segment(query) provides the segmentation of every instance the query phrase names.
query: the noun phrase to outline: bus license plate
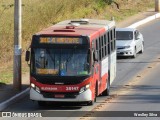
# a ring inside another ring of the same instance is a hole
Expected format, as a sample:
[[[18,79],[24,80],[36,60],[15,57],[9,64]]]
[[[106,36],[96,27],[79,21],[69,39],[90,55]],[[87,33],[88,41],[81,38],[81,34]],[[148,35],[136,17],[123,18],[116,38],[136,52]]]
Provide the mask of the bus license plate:
[[[62,98],[66,97],[62,94],[57,94],[53,96],[56,98]]]

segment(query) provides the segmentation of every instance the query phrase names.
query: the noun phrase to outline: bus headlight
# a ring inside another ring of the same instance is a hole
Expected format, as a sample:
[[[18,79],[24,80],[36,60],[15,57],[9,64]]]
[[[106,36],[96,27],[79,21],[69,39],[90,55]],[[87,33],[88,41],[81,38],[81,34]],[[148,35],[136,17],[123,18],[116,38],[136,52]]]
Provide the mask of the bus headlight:
[[[40,88],[35,85],[36,84],[31,83],[31,85],[30,85],[33,89],[39,93],[40,93]]]
[[[34,88],[35,88],[35,84],[31,83],[31,87]]]
[[[79,94],[80,94],[87,90],[88,88],[89,90],[90,84],[88,84],[86,85],[80,89]]]

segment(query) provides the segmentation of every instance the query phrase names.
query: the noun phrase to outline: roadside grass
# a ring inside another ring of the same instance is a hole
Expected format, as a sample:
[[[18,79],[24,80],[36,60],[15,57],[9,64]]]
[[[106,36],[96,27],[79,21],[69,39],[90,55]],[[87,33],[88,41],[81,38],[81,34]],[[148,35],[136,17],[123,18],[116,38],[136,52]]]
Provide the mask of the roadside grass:
[[[57,23],[57,22],[68,19],[84,18],[105,19],[109,19],[109,21],[111,17],[114,17],[116,22],[120,22],[128,17],[138,13],[154,7],[154,0],[115,0],[115,2],[119,4],[119,10],[116,5],[117,4],[112,3],[111,5],[108,5],[103,2],[103,0],[22,0],[22,10],[23,8],[22,15],[23,13],[22,20],[22,56],[22,73],[24,74],[29,71],[27,64],[24,60],[25,50],[27,49],[31,42],[32,35],[38,31],[42,30],[42,29]],[[14,26],[14,0],[1,0],[0,3],[0,82],[3,83],[11,83],[13,78],[13,54]]]
[[[2,74],[0,79],[1,83],[6,83],[6,84],[11,82],[12,80],[12,74],[14,74],[10,71],[11,72],[6,71],[8,72],[4,71],[0,73]]]
[[[4,83],[7,84],[11,84],[13,81],[13,65],[12,61],[7,63],[1,67],[0,68],[0,84]],[[29,72],[29,69],[28,64],[27,64],[24,62],[22,62],[22,74],[24,75]],[[24,56],[21,58],[24,59]]]

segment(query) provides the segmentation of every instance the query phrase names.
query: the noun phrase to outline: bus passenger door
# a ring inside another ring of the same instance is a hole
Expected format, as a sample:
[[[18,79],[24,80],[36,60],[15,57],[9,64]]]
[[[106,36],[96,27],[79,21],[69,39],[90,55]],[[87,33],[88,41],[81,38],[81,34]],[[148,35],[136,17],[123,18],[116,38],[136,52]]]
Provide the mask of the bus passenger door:
[[[95,87],[97,87],[97,96],[99,93],[99,81],[100,83],[99,79],[100,81],[99,76],[100,72],[99,74],[100,69],[99,71],[100,67],[98,63],[95,63],[94,66],[94,74],[93,72],[94,75]]]
[[[100,77],[99,79],[100,75],[99,77],[100,73],[100,66],[98,62],[98,55],[94,50],[93,55],[93,79],[95,80],[93,80],[95,84],[94,88],[95,87],[97,87],[97,92],[96,92],[98,96],[99,93],[99,89],[98,91],[99,87],[99,83]]]

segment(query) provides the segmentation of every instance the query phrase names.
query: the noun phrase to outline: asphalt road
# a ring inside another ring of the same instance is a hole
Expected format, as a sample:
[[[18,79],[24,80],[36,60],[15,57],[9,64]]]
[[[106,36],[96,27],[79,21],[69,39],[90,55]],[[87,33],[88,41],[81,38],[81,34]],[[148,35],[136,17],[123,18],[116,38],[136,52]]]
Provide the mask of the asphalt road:
[[[98,111],[111,111],[109,112],[95,112],[88,117],[93,117],[87,119],[95,119],[106,120],[106,116],[108,120],[142,120],[158,120],[160,116],[160,31],[159,29],[160,23],[160,19],[156,20],[138,28],[142,33],[144,35],[145,43],[145,51],[143,55],[139,55],[136,59],[125,59],[123,58],[118,60],[118,67],[117,77],[112,86],[112,94],[116,95],[117,96],[110,100],[106,100],[106,103],[101,106],[100,106]],[[139,118],[134,114],[138,113]],[[111,117],[108,116],[113,116]]]
[[[117,75],[116,79],[113,83],[111,89],[111,97],[101,97],[103,96],[98,97],[97,102],[92,106],[88,106],[81,104],[58,104],[54,105],[50,104],[43,108],[38,106],[36,102],[29,101],[29,95],[24,98],[8,108],[4,111],[18,112],[22,113],[23,112],[42,112],[42,114],[49,114],[52,116],[61,116],[64,112],[66,117],[60,118],[65,120],[67,116],[70,119],[76,119],[71,116],[76,116],[76,111],[86,111],[84,112],[79,112],[77,116],[82,116],[87,115],[89,120],[92,115],[95,117],[91,119],[99,119],[95,116],[98,116],[98,112],[87,114],[87,111],[143,111],[160,111],[160,81],[159,83],[160,77],[160,58],[160,26],[160,18],[138,28],[141,33],[143,34],[145,42],[145,50],[143,54],[138,54],[136,59],[128,58],[119,58],[117,61]],[[120,118],[108,118],[115,120],[120,120]],[[63,112],[55,113],[55,111],[65,111]],[[128,118],[121,118],[124,119],[128,120]],[[129,119],[135,119],[133,117]],[[99,118],[100,120],[104,118]]]

